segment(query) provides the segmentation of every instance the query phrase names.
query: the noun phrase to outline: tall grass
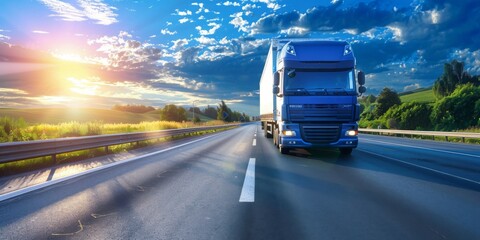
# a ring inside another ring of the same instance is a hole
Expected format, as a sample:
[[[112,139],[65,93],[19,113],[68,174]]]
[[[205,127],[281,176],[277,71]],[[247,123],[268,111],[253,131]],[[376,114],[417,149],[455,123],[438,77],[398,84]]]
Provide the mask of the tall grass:
[[[26,141],[52,139],[57,138],[86,136],[108,134],[124,133],[150,131],[169,129],[175,129],[202,126],[220,125],[225,123],[222,121],[213,121],[194,124],[191,122],[153,121],[149,122],[142,122],[137,124],[123,123],[109,123],[105,124],[100,121],[80,123],[75,121],[71,122],[55,124],[37,124],[29,125],[22,119],[17,119],[6,117],[0,117],[0,142]]]

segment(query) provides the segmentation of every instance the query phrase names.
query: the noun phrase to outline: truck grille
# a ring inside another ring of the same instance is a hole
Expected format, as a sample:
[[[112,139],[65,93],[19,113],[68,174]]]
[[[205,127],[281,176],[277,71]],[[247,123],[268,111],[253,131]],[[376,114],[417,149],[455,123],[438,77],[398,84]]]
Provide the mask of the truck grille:
[[[288,110],[291,121],[312,121],[335,122],[343,122],[352,121],[353,117],[353,105],[324,104],[304,104],[302,105],[290,105]]]
[[[301,126],[301,131],[303,139],[308,142],[313,143],[330,143],[338,141],[340,134],[340,126],[336,125],[330,125],[328,126]]]

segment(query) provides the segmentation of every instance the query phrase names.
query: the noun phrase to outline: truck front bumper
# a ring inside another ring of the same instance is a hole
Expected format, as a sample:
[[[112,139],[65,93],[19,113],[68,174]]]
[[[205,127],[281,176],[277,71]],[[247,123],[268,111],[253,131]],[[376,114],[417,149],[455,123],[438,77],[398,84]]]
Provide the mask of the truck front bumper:
[[[358,144],[358,137],[356,137],[340,138],[338,141],[329,143],[322,143],[324,144],[317,143],[313,144],[313,143],[306,142],[302,139],[297,137],[282,137],[280,141],[280,146],[284,148],[303,148],[322,147],[343,148],[356,148]]]

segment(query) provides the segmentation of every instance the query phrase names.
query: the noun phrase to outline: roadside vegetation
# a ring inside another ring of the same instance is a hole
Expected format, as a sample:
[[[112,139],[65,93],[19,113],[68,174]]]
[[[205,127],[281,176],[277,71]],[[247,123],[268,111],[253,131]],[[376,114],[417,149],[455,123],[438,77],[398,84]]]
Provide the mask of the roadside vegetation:
[[[57,123],[30,123],[21,118],[0,115],[0,142],[29,141],[50,139],[57,138],[87,136],[109,134],[137,132],[185,128],[199,126],[204,126],[221,125],[230,122],[244,122],[249,121],[250,117],[243,113],[239,113],[230,109],[222,100],[218,107],[214,108],[209,106],[202,110],[198,108],[195,109],[195,119],[193,119],[193,113],[194,109],[186,110],[182,107],[171,104],[160,109],[144,112],[141,114],[156,115],[157,121],[143,121],[136,123],[117,123],[105,122],[101,119],[83,122],[79,121],[72,121]],[[138,113],[144,111],[154,109],[151,107],[136,105],[127,105],[123,106],[117,105],[113,107],[119,112],[110,112],[109,120],[115,119],[113,115],[121,115],[129,111]]]
[[[444,65],[444,72],[436,81],[433,88],[401,96],[394,91],[388,88],[384,88],[378,96],[370,95],[362,98],[360,101],[362,112],[359,126],[363,128],[372,128],[414,130],[453,131],[459,131],[480,132],[480,76],[473,76],[465,72],[463,63],[454,60]],[[479,140],[468,140],[476,142]]]
[[[174,105],[167,105],[163,108],[153,110],[149,107],[138,105],[114,106],[115,111],[109,110],[108,120],[115,119],[115,114],[119,115],[131,112],[133,114],[155,116],[158,121],[144,121],[136,123],[109,122],[105,123],[100,119],[93,121],[82,122],[78,121],[42,123],[30,123],[22,118],[17,118],[10,116],[2,116],[0,110],[0,142],[31,141],[70,137],[90,136],[95,135],[125,133],[187,128],[193,127],[221,125],[232,122],[245,122],[249,121],[250,117],[243,113],[242,114],[231,110],[222,100],[217,108],[209,107],[203,109],[195,108],[191,108],[187,111],[183,107]],[[49,156],[7,163],[0,163],[0,175],[8,175],[50,166],[54,164],[72,162],[105,155],[112,153],[118,153],[138,148],[160,143],[174,139],[183,138],[188,136],[183,135],[152,140],[109,146],[107,153],[104,148],[84,150],[60,154],[56,155],[56,162]],[[202,135],[220,130],[209,130],[196,132],[190,135]],[[193,111],[195,111],[195,117],[193,117]]]

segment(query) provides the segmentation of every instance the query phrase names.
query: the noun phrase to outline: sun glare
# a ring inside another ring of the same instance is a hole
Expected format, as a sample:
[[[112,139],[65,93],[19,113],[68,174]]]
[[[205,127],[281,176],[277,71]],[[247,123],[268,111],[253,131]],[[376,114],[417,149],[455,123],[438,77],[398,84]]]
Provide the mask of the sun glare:
[[[95,85],[90,81],[85,79],[78,79],[74,77],[68,77],[67,80],[71,82],[74,85],[70,89],[72,92],[84,95],[96,96],[97,95],[97,91],[100,87],[101,86]]]
[[[47,105],[66,104],[71,103],[72,101],[72,99],[70,97],[66,96],[43,96],[38,99],[42,104]]]

